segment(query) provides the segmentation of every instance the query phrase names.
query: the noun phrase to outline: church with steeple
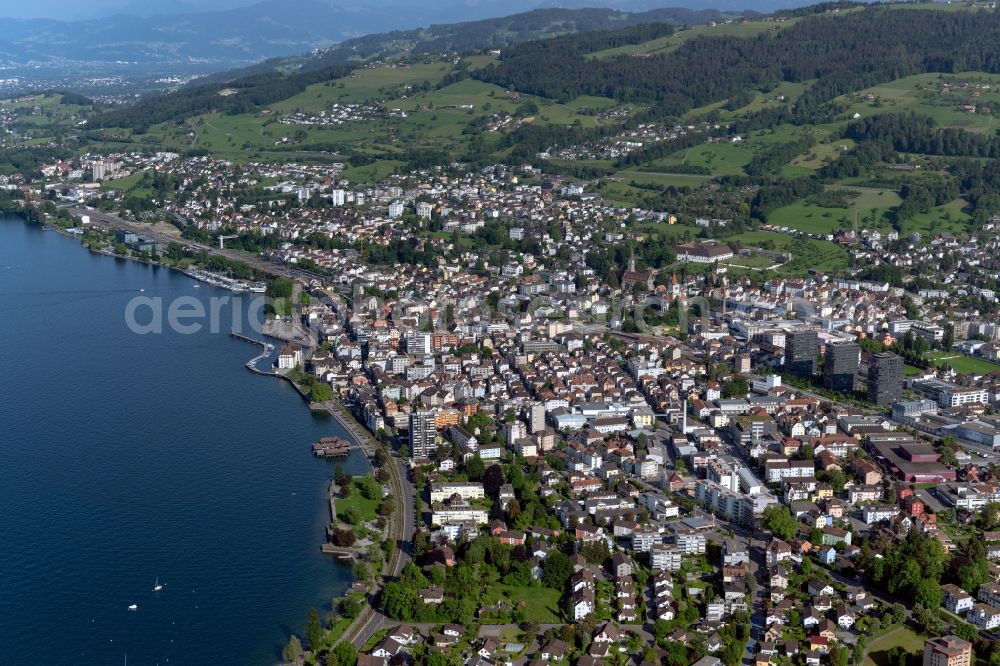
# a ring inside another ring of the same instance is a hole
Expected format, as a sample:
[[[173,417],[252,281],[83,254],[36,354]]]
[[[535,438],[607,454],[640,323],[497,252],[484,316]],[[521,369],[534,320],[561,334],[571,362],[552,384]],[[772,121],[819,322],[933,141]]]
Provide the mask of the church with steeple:
[[[646,291],[652,291],[654,288],[654,281],[656,276],[656,272],[651,270],[643,271],[637,271],[635,264],[634,249],[631,253],[627,269],[623,273],[620,280],[622,290],[627,293],[632,291],[637,285]]]

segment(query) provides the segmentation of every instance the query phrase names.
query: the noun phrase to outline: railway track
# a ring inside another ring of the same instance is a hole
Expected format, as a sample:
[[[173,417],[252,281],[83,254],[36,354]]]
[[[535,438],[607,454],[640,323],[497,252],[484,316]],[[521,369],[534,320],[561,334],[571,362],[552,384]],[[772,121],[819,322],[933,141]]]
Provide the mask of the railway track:
[[[143,237],[166,245],[173,242],[197,251],[202,251],[229,259],[242,262],[261,272],[276,276],[300,280],[307,283],[317,280],[321,283],[326,283],[326,278],[310,271],[273,262],[257,257],[249,257],[235,250],[228,250],[155,230],[149,225],[127,221],[116,216],[96,210],[68,207],[67,211],[77,216],[89,215],[92,225],[113,229],[122,229],[136,233]]]

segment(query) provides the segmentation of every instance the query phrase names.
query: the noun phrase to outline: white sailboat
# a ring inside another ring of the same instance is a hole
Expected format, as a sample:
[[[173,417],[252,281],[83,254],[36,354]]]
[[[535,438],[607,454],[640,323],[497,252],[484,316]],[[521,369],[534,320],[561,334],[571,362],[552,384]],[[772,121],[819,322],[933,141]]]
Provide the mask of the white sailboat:
[[[129,604],[128,609],[130,611],[136,611],[137,609],[137,604],[134,603],[130,605]]]
[[[157,577],[154,583],[153,591],[158,592],[162,590],[164,586],[164,584],[160,584],[158,581],[158,577]]]

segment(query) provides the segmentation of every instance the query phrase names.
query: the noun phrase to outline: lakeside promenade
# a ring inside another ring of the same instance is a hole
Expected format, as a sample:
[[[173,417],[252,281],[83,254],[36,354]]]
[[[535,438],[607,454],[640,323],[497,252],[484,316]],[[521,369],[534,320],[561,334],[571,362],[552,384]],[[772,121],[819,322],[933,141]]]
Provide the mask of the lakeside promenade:
[[[413,483],[407,461],[399,457],[397,453],[378,439],[353,416],[340,399],[336,398],[322,403],[309,403],[310,409],[314,411],[326,411],[341,425],[355,445],[362,450],[373,467],[378,463],[376,451],[381,450],[386,456],[386,468],[390,477],[394,509],[389,521],[388,537],[393,541],[392,553],[372,590],[367,594],[365,607],[344,631],[340,639],[348,641],[358,648],[362,647],[375,633],[396,623],[378,610],[380,592],[385,583],[399,578],[403,569],[412,557],[412,543],[416,528],[416,489]],[[256,374],[277,377],[288,381],[308,403],[309,394],[289,376],[275,372],[270,373],[263,371],[248,363],[246,367]],[[231,337],[253,344],[266,346],[265,342],[232,332]]]
[[[357,648],[363,646],[377,631],[397,623],[378,610],[381,588],[387,582],[398,579],[403,569],[412,558],[412,542],[416,529],[416,490],[411,477],[408,463],[380,441],[357,420],[340,400],[336,399],[325,403],[309,403],[310,409],[317,411],[325,410],[336,419],[373,465],[376,460],[375,451],[381,449],[387,457],[386,468],[390,475],[394,508],[389,525],[389,537],[395,542],[392,553],[375,585],[366,598],[367,604],[342,634],[341,640],[347,640]],[[70,212],[79,215],[89,215],[94,225],[130,230],[162,243],[177,242],[189,247],[246,263],[256,270],[278,277],[292,278],[298,285],[303,282],[322,281],[322,277],[307,271],[249,257],[235,251],[222,249],[151,230],[148,225],[132,223],[99,211],[69,208]],[[259,375],[278,377],[289,382],[308,403],[308,393],[290,377],[281,373],[262,371],[255,365],[263,357],[262,353],[244,365],[247,369]],[[230,335],[236,339],[261,346],[266,350],[267,342],[245,336],[234,331]]]

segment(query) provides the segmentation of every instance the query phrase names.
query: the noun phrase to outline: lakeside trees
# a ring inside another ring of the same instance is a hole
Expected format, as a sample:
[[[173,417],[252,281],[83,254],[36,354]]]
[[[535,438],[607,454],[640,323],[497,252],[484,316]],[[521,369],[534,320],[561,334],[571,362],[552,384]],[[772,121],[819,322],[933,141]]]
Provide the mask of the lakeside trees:
[[[317,382],[310,388],[310,398],[312,402],[329,402],[333,397],[332,387],[328,384],[324,382]]]
[[[282,652],[282,658],[287,662],[292,663],[296,663],[301,659],[302,653],[302,645],[300,640],[297,635],[292,634],[287,645],[285,647]]]
[[[393,581],[388,583],[383,587],[381,599],[381,606],[384,613],[394,619],[402,621],[413,621],[415,614],[416,606],[419,602],[417,591],[410,586],[400,581]]]
[[[357,651],[351,643],[346,641],[340,641],[330,653],[328,663],[331,666],[356,666],[358,659]]]
[[[329,401],[333,399],[333,394],[331,385],[310,374],[307,374],[298,369],[294,369],[289,372],[288,376],[300,386],[308,395],[310,402],[320,403]]]
[[[323,631],[318,612],[314,607],[309,609],[306,632],[306,636],[310,646],[313,651],[318,651],[323,637]]]

